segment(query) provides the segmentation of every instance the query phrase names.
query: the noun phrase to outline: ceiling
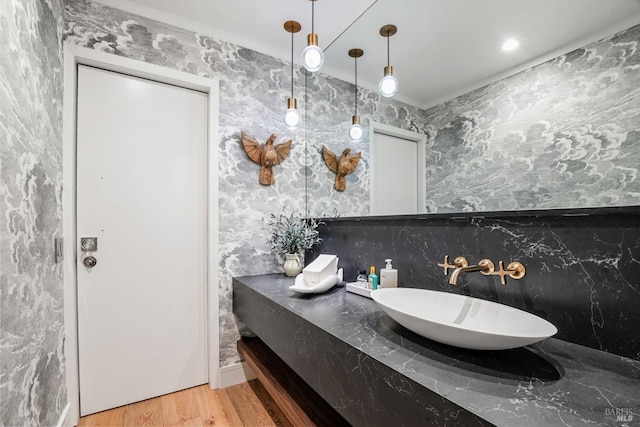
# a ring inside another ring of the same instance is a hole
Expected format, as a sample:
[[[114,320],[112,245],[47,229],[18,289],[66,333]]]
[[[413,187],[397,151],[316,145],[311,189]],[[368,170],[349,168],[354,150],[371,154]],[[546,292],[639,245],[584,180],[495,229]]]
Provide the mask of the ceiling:
[[[358,85],[375,90],[387,61],[386,40],[378,32],[385,23],[398,26],[398,33],[390,39],[390,61],[400,85],[397,99],[422,108],[432,106],[602,38],[640,22],[640,0],[316,0],[315,5],[315,31],[325,52],[325,63],[321,72],[352,82],[354,78],[354,60],[348,56],[348,50],[358,47],[364,50],[364,56],[358,60]],[[200,32],[289,61],[291,57],[290,35],[282,28],[285,21],[293,19],[301,23],[303,30],[295,35],[294,62],[300,63],[300,52],[306,44],[306,36],[311,30],[311,2],[306,0],[98,0],[102,3]],[[511,52],[503,52],[501,46],[508,37],[518,39],[521,47]]]

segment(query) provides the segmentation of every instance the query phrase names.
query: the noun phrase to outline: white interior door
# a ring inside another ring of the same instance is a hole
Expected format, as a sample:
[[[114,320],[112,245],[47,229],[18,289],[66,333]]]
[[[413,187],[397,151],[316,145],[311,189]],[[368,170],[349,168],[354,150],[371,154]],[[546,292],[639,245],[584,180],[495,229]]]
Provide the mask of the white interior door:
[[[413,214],[421,213],[424,197],[424,136],[385,125],[382,133],[374,125],[373,132],[370,132],[371,138],[371,201],[370,210],[372,215],[390,215]]]
[[[207,382],[206,326],[207,94],[191,90],[81,65],[78,70],[77,165],[77,237],[97,237],[97,251],[83,251],[78,241],[78,337],[81,416],[197,385]],[[98,263],[93,267],[85,267],[83,259],[93,255]]]

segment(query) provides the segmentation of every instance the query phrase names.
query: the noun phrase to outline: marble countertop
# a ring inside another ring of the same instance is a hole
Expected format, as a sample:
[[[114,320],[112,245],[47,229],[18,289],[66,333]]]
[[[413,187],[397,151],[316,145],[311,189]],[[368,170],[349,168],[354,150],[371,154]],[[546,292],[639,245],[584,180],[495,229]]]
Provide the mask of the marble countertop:
[[[370,299],[347,292],[343,287],[335,287],[323,294],[297,294],[287,288],[295,281],[280,274],[234,278],[235,286],[244,286],[335,337],[407,378],[487,421],[496,425],[557,425],[561,426],[592,425],[640,425],[640,361],[622,357],[552,338],[540,343],[519,349],[499,351],[474,351],[455,348],[437,343],[410,332],[391,319]]]

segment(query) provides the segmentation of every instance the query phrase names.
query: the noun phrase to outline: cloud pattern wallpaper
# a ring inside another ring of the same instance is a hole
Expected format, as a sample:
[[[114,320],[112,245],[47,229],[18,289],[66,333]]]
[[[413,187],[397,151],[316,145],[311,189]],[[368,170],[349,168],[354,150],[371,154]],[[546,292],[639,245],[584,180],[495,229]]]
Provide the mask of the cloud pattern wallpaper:
[[[427,135],[427,188],[425,212],[451,212],[625,205],[640,204],[640,182],[637,177],[640,152],[640,56],[638,49],[640,25],[613,36],[467,94],[425,111],[378,95],[368,89],[359,89],[359,111],[365,124],[371,120]],[[353,106],[354,84],[295,67],[294,89],[308,126],[291,131],[281,123],[290,83],[287,62],[204,35],[85,0],[66,1],[64,38],[67,42],[220,80],[219,186],[221,366],[238,361],[235,344],[239,332],[231,311],[231,277],[283,271],[266,246],[267,216],[285,209],[307,210],[313,216],[359,216],[369,214],[369,156],[368,139],[353,144],[347,137]],[[289,158],[277,167],[274,186],[259,186],[257,169],[243,151],[240,139],[241,129],[263,142],[274,132],[278,143],[288,139],[294,140]],[[324,165],[321,153],[322,144],[338,154],[348,146],[363,155],[357,170],[347,177],[347,192],[336,192],[333,185],[335,175]]]
[[[429,109],[424,118],[429,138],[426,161],[427,179],[426,212],[445,212],[513,210],[639,205],[640,199],[640,24],[619,33]]]
[[[0,40],[7,48],[0,50],[1,206],[0,232],[1,294],[0,363],[1,421],[3,425],[55,425],[67,401],[65,385],[62,269],[53,260],[53,239],[62,232],[62,38],[68,43],[220,80],[219,155],[219,248],[221,343],[221,367],[239,361],[234,344],[240,334],[232,312],[231,277],[283,271],[270,252],[266,240],[268,215],[286,209],[307,210],[311,216],[361,216],[369,213],[370,154],[368,137],[354,144],[347,137],[353,106],[354,84],[296,67],[293,75],[296,95],[307,125],[291,131],[281,124],[291,81],[287,62],[218,39],[85,0],[26,0],[0,5]],[[358,108],[364,123],[374,121],[427,135],[425,212],[516,210],[548,208],[640,205],[640,52],[640,25],[612,36],[424,111],[360,87]],[[263,142],[274,132],[277,143],[293,139],[290,157],[275,169],[276,181],[271,187],[258,185],[258,170],[242,149],[240,135],[242,130]],[[348,146],[363,156],[355,172],[347,176],[347,192],[334,191],[334,175],[324,164],[321,153],[323,144],[337,154]]]
[[[0,1],[0,94],[0,267],[0,424],[7,426],[55,425],[67,403],[63,349],[64,337],[62,263],[55,264],[53,257],[53,238],[62,234],[62,91],[63,87],[62,52],[63,9],[61,0]]]
[[[286,63],[272,57],[197,33],[141,17],[97,3],[81,0],[65,1],[65,42],[163,66],[207,77],[216,78],[220,81],[218,168],[219,182],[219,224],[215,225],[219,231],[219,249],[221,345],[221,367],[239,361],[235,346],[239,335],[232,311],[231,277],[235,276],[282,271],[282,267],[271,254],[266,239],[268,215],[286,209],[304,210],[304,132],[301,128],[291,131],[284,126],[282,120],[290,90],[290,73]],[[293,141],[289,157],[274,169],[275,183],[269,186],[259,185],[259,167],[249,159],[242,146],[241,130],[263,143],[272,134],[276,134],[276,145],[289,139]],[[294,80],[296,93],[304,93],[304,76],[300,70],[295,70]]]
[[[2,424],[55,425],[67,400],[64,384],[62,271],[52,260],[52,239],[61,233],[62,119],[62,37],[69,43],[220,80],[219,185],[221,367],[239,361],[235,346],[239,332],[231,310],[231,277],[282,271],[266,244],[267,216],[285,209],[308,210],[311,215],[359,216],[368,214],[370,163],[367,139],[353,144],[346,138],[353,106],[353,85],[324,75],[307,73],[299,67],[294,70],[295,91],[308,126],[290,131],[281,123],[291,78],[287,62],[220,40],[85,0],[64,1],[56,0],[28,0],[0,5],[0,39],[7,48],[0,52],[1,125],[2,149],[2,268],[1,359]],[[427,135],[427,189],[425,211],[444,212],[635,205],[640,203],[640,182],[637,176],[640,163],[640,25],[613,36],[484,87],[426,111],[380,97],[374,92],[360,88],[359,110],[365,124],[371,120]],[[240,142],[241,129],[263,142],[274,132],[278,142],[293,139],[291,156],[277,168],[274,186],[258,185],[258,168],[246,156]],[[333,190],[334,176],[323,163],[320,151],[323,144],[337,154],[348,146],[364,155],[357,170],[347,177],[347,192]]]
[[[292,131],[285,127],[282,120],[290,90],[290,66],[285,62],[249,49],[93,2],[82,0],[65,1],[65,42],[220,80],[219,152],[219,225],[221,353],[221,366],[227,366],[239,360],[235,346],[240,333],[232,312],[232,277],[284,271],[271,253],[266,240],[268,215],[286,210],[308,211],[313,216],[336,215],[362,215],[368,212],[368,173],[365,159],[354,173],[347,177],[348,192],[339,193],[333,188],[335,176],[324,164],[321,153],[322,144],[339,154],[349,143],[347,135],[353,107],[353,85],[321,74],[309,74],[301,67],[294,67],[294,90],[299,103],[299,109],[309,122],[307,132],[302,126]],[[263,142],[273,133],[277,134],[276,144],[292,139],[293,143],[289,157],[274,169],[275,185],[263,186],[258,183],[259,168],[247,156],[242,147],[241,130]],[[378,95],[370,92],[362,95],[362,113],[400,127],[415,127],[422,111],[394,101],[381,102]],[[367,142],[352,146],[355,151],[368,152]],[[307,206],[305,193],[311,194]]]

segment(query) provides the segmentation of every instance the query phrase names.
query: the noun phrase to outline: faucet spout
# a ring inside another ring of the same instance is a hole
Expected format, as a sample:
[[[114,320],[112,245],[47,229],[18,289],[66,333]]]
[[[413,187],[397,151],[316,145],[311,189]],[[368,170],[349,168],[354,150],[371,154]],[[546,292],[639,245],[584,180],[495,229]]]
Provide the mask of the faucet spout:
[[[483,259],[476,265],[472,265],[459,267],[454,270],[449,280],[449,284],[457,284],[458,277],[463,273],[475,272],[479,271],[486,275],[490,274],[494,271],[494,266],[492,262],[487,259]]]

